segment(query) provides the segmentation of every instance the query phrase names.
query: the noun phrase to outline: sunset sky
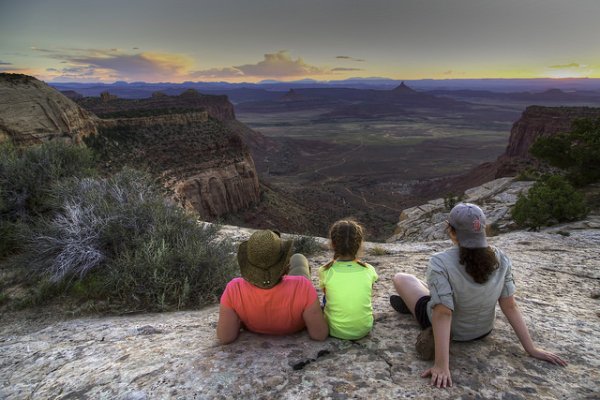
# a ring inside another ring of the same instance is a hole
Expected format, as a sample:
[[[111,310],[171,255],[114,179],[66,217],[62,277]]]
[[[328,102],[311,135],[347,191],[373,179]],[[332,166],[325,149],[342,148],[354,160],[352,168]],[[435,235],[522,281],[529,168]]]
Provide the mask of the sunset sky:
[[[0,0],[0,71],[28,73],[47,81],[113,82],[117,80],[157,82],[205,81],[254,82],[269,79],[288,81],[300,79],[335,80],[353,77],[384,77],[398,79],[581,77],[600,77],[600,0],[272,0],[172,0],[93,0]]]

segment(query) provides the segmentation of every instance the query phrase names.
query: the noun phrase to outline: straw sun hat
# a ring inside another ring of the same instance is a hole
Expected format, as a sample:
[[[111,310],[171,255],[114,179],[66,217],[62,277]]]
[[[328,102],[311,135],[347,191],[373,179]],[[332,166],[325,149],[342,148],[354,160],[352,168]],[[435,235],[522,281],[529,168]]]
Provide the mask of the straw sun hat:
[[[237,257],[242,277],[249,282],[257,287],[267,289],[271,288],[277,284],[286,271],[292,251],[292,240],[285,241],[281,239],[279,233],[269,230],[261,230],[252,234],[248,240],[241,243],[238,249]]]

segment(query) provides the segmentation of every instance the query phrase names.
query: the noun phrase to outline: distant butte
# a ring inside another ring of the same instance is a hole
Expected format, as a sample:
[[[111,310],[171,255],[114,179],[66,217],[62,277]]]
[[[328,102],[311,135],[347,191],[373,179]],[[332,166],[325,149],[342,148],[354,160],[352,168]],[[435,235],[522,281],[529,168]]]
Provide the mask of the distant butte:
[[[400,85],[399,85],[393,89],[392,90],[393,92],[407,94],[412,94],[417,93],[416,91],[405,84],[403,80]]]

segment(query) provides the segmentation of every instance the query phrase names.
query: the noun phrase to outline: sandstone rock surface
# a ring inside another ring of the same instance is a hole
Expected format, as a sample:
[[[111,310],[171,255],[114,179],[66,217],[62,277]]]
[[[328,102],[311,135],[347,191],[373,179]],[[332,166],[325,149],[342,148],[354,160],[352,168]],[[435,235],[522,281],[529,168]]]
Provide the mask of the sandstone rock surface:
[[[0,141],[10,140],[19,145],[29,145],[55,139],[65,140],[74,143],[80,143],[83,137],[96,133],[95,117],[55,90],[37,79],[24,75],[1,73],[0,78]]]
[[[466,190],[463,198],[459,201],[474,203],[482,208],[487,218],[488,235],[509,231],[516,228],[510,214],[510,209],[516,202],[520,193],[526,193],[534,182],[522,181],[516,181],[512,178],[500,178],[477,187]],[[442,239],[446,237],[445,230],[446,226],[445,222],[449,216],[449,211],[443,199],[435,199],[425,204],[404,210],[401,214],[394,234],[387,242],[393,242],[404,240],[416,241]]]
[[[218,313],[216,306],[197,311],[113,317],[96,317],[62,320],[55,316],[36,321],[28,314],[3,315],[0,324],[0,398],[7,399],[170,399],[344,399],[349,398],[372,399],[406,398],[426,399],[597,399],[600,395],[600,300],[593,295],[600,290],[600,230],[584,229],[564,236],[549,232],[514,232],[490,238],[490,243],[504,249],[511,258],[517,287],[517,299],[536,344],[561,355],[571,363],[563,369],[527,356],[499,310],[494,332],[482,341],[451,344],[451,370],[455,386],[448,389],[433,388],[418,375],[432,364],[418,359],[413,346],[420,329],[410,316],[394,313],[387,299],[394,292],[390,278],[398,271],[413,273],[423,278],[429,256],[450,246],[449,240],[417,243],[367,244],[364,260],[374,265],[380,276],[374,287],[374,330],[366,337],[357,341],[346,341],[330,338],[323,342],[312,342],[305,332],[285,337],[273,337],[244,332],[235,343],[225,346],[218,345],[215,339],[215,329]],[[311,256],[313,283],[317,284],[316,267],[329,260],[328,252]],[[223,233],[240,241],[250,234],[249,230],[228,227]],[[374,256],[370,249],[384,247],[388,255]]]
[[[174,190],[181,205],[185,208],[196,211],[205,218],[217,217],[229,213],[235,213],[256,204],[260,201],[259,194],[259,184],[253,160],[249,154],[245,154],[240,160],[235,160],[218,168],[208,168],[174,185]]]

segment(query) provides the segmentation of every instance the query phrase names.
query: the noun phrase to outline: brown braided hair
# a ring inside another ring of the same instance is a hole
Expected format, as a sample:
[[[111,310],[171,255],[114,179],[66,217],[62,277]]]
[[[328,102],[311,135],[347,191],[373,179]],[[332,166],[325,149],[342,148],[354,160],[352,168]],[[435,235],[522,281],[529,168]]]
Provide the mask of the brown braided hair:
[[[325,270],[329,269],[340,256],[346,256],[348,255],[356,258],[364,239],[364,228],[359,223],[352,219],[342,219],[344,220],[339,220],[332,225],[329,231],[329,235],[331,246],[334,252],[333,260],[328,263],[324,266]],[[360,261],[354,260],[361,266],[366,267],[366,264]]]

